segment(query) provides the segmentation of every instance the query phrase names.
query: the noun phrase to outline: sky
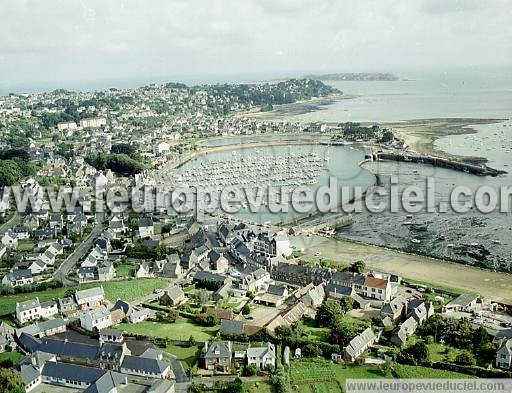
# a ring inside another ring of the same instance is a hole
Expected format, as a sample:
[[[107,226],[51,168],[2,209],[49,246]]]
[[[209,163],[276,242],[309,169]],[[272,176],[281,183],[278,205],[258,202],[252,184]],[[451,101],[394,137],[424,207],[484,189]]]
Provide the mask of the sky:
[[[508,0],[310,0],[146,0],[1,0],[0,5],[0,84],[8,85],[117,78],[152,78],[170,76],[216,76],[241,75],[298,76],[308,73],[373,71],[393,71],[404,68],[457,67],[495,65],[512,65],[512,8]]]

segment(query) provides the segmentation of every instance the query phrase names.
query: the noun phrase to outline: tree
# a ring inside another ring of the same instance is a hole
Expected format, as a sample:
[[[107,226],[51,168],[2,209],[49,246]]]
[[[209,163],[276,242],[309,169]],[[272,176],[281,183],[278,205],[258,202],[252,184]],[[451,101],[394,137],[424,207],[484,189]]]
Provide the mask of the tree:
[[[344,314],[340,305],[337,301],[333,300],[324,301],[317,311],[315,319],[319,327],[329,327],[331,328],[335,326],[343,316]]]
[[[467,318],[463,318],[458,321],[456,328],[455,345],[459,348],[466,349],[470,349],[472,344],[472,340],[473,330]]]
[[[192,347],[196,345],[196,341],[193,335],[190,335],[189,340],[188,338],[188,343],[189,347]]]
[[[415,365],[427,359],[428,359],[428,348],[424,341],[419,341],[411,346],[406,348],[401,351],[398,357],[399,361],[404,363],[413,364]]]
[[[10,369],[0,369],[0,386],[2,386],[2,393],[24,393],[25,389],[23,381],[20,374],[14,370]]]
[[[366,270],[366,266],[364,262],[360,260],[355,262],[350,265],[349,270],[350,271],[354,273],[361,274]]]
[[[354,299],[348,296],[345,296],[340,299],[340,306],[343,312],[345,313],[353,309],[354,303]]]
[[[258,368],[254,363],[243,368],[243,373],[242,371],[243,376],[250,377],[248,376],[253,376],[257,375],[258,371]]]
[[[247,303],[243,306],[242,311],[241,309],[243,315],[249,315],[251,313],[251,309],[249,303]]]
[[[341,345],[346,346],[357,334],[357,330],[353,323],[345,318],[342,317],[332,329],[331,334],[333,341]]]
[[[462,366],[471,366],[475,364],[475,359],[472,353],[468,351],[463,351],[457,355],[455,359],[455,363]]]

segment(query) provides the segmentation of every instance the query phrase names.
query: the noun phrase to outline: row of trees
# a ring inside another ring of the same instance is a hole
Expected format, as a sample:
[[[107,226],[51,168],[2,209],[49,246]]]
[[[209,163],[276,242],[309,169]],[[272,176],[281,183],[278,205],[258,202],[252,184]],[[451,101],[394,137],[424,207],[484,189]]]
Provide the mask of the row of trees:
[[[137,161],[126,154],[104,153],[97,153],[99,154],[87,156],[86,161],[97,169],[100,170],[104,170],[109,169],[116,173],[123,175],[133,175],[143,171],[145,167],[143,163]]]
[[[36,166],[31,161],[30,163],[28,153],[22,149],[9,149],[7,150],[0,151],[0,187],[10,186],[16,183],[24,177],[34,176],[37,170]]]

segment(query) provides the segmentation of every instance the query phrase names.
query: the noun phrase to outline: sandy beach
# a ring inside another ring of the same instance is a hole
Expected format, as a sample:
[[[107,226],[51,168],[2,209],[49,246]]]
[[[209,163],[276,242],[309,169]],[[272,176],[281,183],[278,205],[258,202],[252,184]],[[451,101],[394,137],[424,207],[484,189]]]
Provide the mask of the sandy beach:
[[[405,278],[428,282],[445,287],[458,289],[479,294],[486,298],[512,304],[512,293],[510,286],[512,275],[500,272],[495,272],[454,263],[419,255],[405,253],[400,251],[372,245],[347,241],[335,238],[329,238],[317,236],[294,236],[291,243],[298,249],[304,248],[305,254],[304,258],[310,260],[319,260],[314,254],[319,253],[321,258],[327,258],[343,264],[349,264],[358,260],[363,260],[370,269],[397,274]]]
[[[440,138],[451,135],[459,135],[472,134],[478,132],[470,126],[496,123],[504,119],[445,118],[447,119],[432,119],[414,120],[392,123],[384,123],[380,125],[383,127],[392,128],[398,138],[402,138],[409,148],[423,154],[429,154],[453,160],[474,164],[483,164],[487,162],[487,159],[483,157],[465,157],[452,155],[441,150],[436,149],[434,145],[435,141]]]

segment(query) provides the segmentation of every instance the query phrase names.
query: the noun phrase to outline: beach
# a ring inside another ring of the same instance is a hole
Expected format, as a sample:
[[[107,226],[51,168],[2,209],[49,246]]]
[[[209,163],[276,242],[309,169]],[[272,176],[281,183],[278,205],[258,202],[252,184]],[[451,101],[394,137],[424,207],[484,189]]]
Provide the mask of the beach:
[[[321,258],[326,258],[346,265],[359,260],[364,261],[368,269],[396,274],[405,279],[411,279],[445,287],[480,294],[487,299],[512,304],[512,293],[510,286],[512,275],[505,273],[471,267],[438,259],[403,252],[378,246],[334,238],[313,236],[296,236],[292,238],[292,244],[298,249],[304,248],[305,254],[302,258],[306,260],[320,260],[315,255],[319,252]]]

